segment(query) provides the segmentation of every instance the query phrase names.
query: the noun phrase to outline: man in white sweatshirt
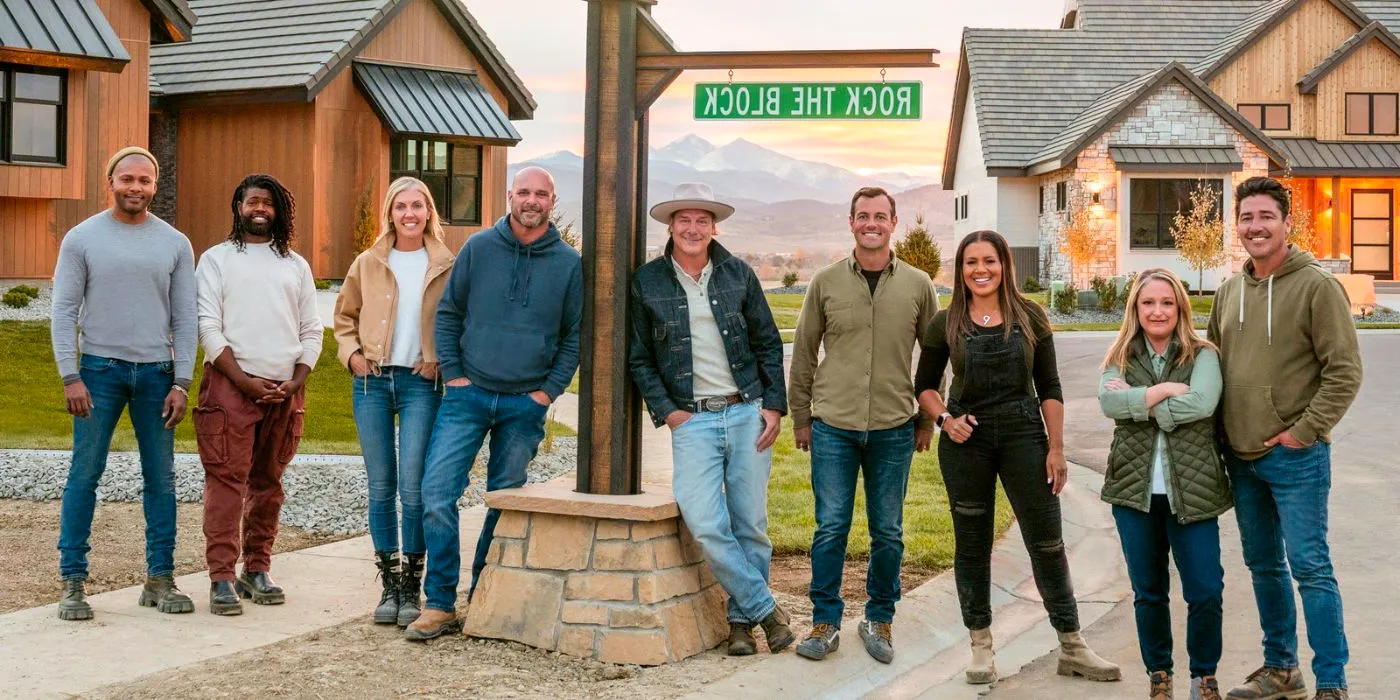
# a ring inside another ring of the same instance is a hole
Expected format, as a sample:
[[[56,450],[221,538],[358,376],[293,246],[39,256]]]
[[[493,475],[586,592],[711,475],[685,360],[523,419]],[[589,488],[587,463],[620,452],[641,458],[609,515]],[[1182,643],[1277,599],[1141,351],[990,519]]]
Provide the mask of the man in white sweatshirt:
[[[258,604],[281,604],[285,593],[268,575],[283,500],[282,473],[296,452],[304,426],[304,385],[321,352],[323,327],[318,314],[313,276],[307,261],[289,248],[294,232],[295,200],[273,176],[258,174],[245,177],[233,196],[233,227],[226,241],[204,252],[196,269],[198,328],[206,363],[193,420],[206,477],[204,523],[207,563],[211,581],[210,608],[217,615],[236,615],[242,613],[241,596]],[[235,566],[241,554],[244,564],[242,573],[235,578]]]

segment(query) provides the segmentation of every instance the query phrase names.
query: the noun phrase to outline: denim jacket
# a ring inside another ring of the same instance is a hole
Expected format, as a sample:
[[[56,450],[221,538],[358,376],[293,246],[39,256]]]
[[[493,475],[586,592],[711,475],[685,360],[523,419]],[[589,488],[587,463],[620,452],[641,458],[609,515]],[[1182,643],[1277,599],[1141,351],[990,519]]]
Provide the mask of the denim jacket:
[[[663,425],[666,416],[677,410],[693,411],[693,371],[687,294],[676,277],[671,256],[672,244],[668,242],[664,254],[636,270],[631,289],[632,335],[629,347],[629,367],[656,426]],[[711,241],[709,251],[712,270],[708,285],[718,326],[724,334],[726,354],[734,380],[744,401],[761,399],[763,408],[787,412],[783,343],[755,273],[747,264],[732,255],[717,242]]]

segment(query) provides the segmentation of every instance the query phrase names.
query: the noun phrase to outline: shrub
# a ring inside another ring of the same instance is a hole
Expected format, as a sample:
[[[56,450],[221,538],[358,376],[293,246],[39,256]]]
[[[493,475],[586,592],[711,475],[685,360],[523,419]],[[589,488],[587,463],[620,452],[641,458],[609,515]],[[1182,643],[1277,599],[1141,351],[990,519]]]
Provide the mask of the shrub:
[[[1031,276],[1027,276],[1021,287],[1021,291],[1025,293],[1038,293],[1045,290],[1035,277]]]
[[[321,290],[329,290],[331,287],[331,283],[329,280],[321,279],[316,279],[314,282],[316,289]]]
[[[782,283],[785,288],[790,288],[796,285],[798,281],[798,273],[791,271],[783,275]]]
[[[38,288],[32,286],[20,284],[13,287],[8,291],[17,292],[27,295],[30,299],[37,299],[40,292]]]
[[[1054,295],[1053,304],[1055,311],[1066,315],[1074,313],[1078,305],[1078,291],[1074,286],[1073,282],[1071,281],[1066,283],[1063,289]]]
[[[894,253],[901,260],[925,272],[932,279],[937,277],[942,268],[942,254],[940,249],[930,236],[922,211],[916,215],[914,226],[908,229],[906,236],[895,244]]]
[[[1107,312],[1116,309],[1118,298],[1118,287],[1112,279],[1107,279],[1095,274],[1090,283],[1090,287],[1097,297],[1099,310]]]
[[[4,294],[0,299],[3,304],[12,308],[23,308],[28,306],[31,301],[31,297],[25,292],[12,289]]]

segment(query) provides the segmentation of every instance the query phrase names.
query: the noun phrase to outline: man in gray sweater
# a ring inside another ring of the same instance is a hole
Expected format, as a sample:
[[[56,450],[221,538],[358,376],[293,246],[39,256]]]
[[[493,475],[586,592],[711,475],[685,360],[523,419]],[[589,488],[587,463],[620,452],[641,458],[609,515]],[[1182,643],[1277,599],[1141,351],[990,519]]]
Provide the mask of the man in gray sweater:
[[[113,431],[124,410],[128,408],[140,451],[143,476],[143,506],[146,523],[147,580],[138,603],[166,613],[193,612],[193,601],[176,587],[173,578],[177,504],[174,491],[174,428],[185,417],[188,388],[191,382],[197,341],[194,268],[191,244],[184,235],[147,211],[155,192],[159,169],[154,157],[145,149],[130,147],[118,151],[107,164],[106,173],[114,205],[71,228],[62,241],[54,277],[51,332],[54,355],[63,383],[68,412],[74,416],[73,458],[62,498],[59,547],[64,591],[57,614],[61,620],[90,620],[94,613],[84,597],[89,542],[98,482],[105,468]]]

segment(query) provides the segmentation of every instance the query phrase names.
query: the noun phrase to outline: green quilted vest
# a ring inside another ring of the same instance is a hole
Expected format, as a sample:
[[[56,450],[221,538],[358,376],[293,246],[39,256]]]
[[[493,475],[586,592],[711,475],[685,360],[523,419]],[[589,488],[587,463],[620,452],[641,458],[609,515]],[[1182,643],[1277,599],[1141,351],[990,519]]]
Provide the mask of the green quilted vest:
[[[1214,417],[1180,425],[1165,436],[1166,456],[1164,467],[1169,498],[1178,521],[1187,524],[1216,517],[1229,510],[1233,503],[1231,490],[1215,437]],[[1155,442],[1159,431],[1156,421],[1117,420],[1110,452],[1108,469],[1101,496],[1104,501],[1146,512],[1150,511],[1151,491],[1151,474]],[[1134,340],[1124,379],[1131,387],[1150,386],[1164,381],[1189,383],[1193,361],[1178,367],[1174,362],[1180,348],[1174,340],[1167,351],[1164,377],[1156,377],[1143,337]]]

